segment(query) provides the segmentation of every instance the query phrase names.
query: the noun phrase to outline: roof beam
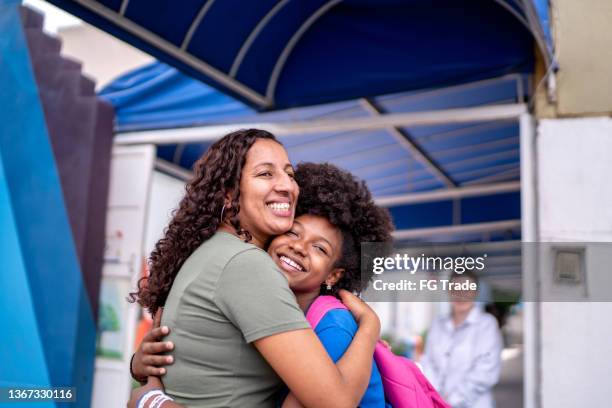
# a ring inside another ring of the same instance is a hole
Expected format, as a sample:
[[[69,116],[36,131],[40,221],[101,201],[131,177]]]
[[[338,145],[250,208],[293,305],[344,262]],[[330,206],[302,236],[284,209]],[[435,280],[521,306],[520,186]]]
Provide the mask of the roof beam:
[[[203,61],[186,52],[158,35],[146,29],[97,1],[93,0],[74,0],[80,5],[84,7],[89,11],[112,22],[118,27],[141,40],[155,47],[173,57],[197,71],[205,74],[215,81],[240,95],[261,107],[267,107],[268,103],[264,96],[258,93],[241,83],[230,77],[225,73],[215,68]]]
[[[192,39],[195,32],[200,25],[205,16],[216,0],[207,0],[202,6],[196,16],[193,20],[182,42],[181,46],[181,50],[186,51]]]
[[[445,170],[426,152],[422,149],[411,134],[402,128],[394,126],[389,126],[386,129],[396,140],[401,146],[408,150],[411,155],[425,166],[429,171],[449,188],[456,188],[457,184]],[[360,101],[363,107],[374,116],[377,117],[386,112],[373,101],[367,98],[362,98]]]
[[[119,133],[115,139],[115,144],[123,145],[152,143],[157,144],[169,144],[211,141],[217,140],[226,134],[239,129],[252,128],[266,129],[277,136],[284,137],[297,136],[311,133],[336,132],[355,130],[382,129],[392,126],[398,127],[477,122],[516,119],[528,111],[525,104],[509,104],[470,108],[453,109],[423,112],[399,113],[381,115],[377,117],[351,118],[299,121],[287,123],[261,122],[219,125],[162,130]]]
[[[244,42],[236,56],[232,64],[229,74],[230,77],[235,78],[241,65],[243,60],[257,37],[260,33],[271,20],[290,0],[281,0],[265,15],[255,27]]]
[[[403,94],[395,94],[382,96],[382,98],[387,104],[400,103],[407,101],[413,102],[419,100],[436,96],[443,96],[450,93],[463,91],[490,85],[499,82],[499,83],[512,80],[518,83],[522,82],[521,74],[513,73],[515,74],[507,74],[503,76],[470,82],[438,88],[431,88],[421,91]]]
[[[415,193],[376,198],[376,203],[381,206],[390,207],[401,205],[421,203],[441,201],[471,197],[491,195],[520,191],[520,181],[515,181],[502,183],[465,187],[458,187],[454,189],[442,189],[424,192]]]
[[[476,185],[484,183],[499,182],[503,180],[508,178],[520,176],[520,167],[518,163],[515,168],[510,168],[510,169],[491,174],[477,179],[468,181],[463,184],[465,186]]]
[[[270,106],[274,106],[274,100],[277,84],[286,62],[288,59],[294,48],[305,33],[309,30],[312,25],[328,11],[343,0],[329,0],[312,14],[309,18],[305,20],[302,24],[289,40],[285,46],[277,60],[269,79],[266,91],[266,98]]]
[[[157,158],[154,163],[155,169],[183,181],[187,181],[193,178],[194,173],[183,168],[175,164],[159,158]]]
[[[415,239],[425,238],[434,236],[452,234],[479,233],[512,230],[520,230],[521,224],[521,220],[519,219],[512,220],[478,223],[437,227],[398,230],[393,232],[393,236],[396,240]]]

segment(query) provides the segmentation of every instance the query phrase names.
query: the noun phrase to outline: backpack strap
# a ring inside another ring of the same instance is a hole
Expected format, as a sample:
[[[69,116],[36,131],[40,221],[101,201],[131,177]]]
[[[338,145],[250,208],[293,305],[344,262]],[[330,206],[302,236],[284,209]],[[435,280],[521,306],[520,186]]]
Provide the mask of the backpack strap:
[[[348,309],[341,301],[336,298],[332,296],[327,295],[323,295],[316,298],[307,311],[306,318],[313,329],[315,329],[318,324],[328,311],[336,309]]]

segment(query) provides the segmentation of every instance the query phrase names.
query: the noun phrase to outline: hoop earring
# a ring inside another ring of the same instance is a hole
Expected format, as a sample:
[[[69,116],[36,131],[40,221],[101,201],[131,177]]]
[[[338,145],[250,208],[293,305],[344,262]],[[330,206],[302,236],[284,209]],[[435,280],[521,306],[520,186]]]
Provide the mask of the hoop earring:
[[[221,225],[224,221],[224,212],[226,207],[225,204],[224,204],[221,211],[220,220]]]

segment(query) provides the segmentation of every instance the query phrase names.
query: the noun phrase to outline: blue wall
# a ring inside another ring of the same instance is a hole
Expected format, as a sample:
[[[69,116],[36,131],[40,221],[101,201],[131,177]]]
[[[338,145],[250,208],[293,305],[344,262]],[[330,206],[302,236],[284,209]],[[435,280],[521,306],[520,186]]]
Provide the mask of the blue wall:
[[[90,403],[95,347],[95,325],[80,270],[64,203],[60,181],[49,139],[19,15],[19,1],[0,0],[0,84],[0,212],[0,326],[3,330],[0,352],[0,386],[77,386],[77,403],[69,406],[88,407]]]

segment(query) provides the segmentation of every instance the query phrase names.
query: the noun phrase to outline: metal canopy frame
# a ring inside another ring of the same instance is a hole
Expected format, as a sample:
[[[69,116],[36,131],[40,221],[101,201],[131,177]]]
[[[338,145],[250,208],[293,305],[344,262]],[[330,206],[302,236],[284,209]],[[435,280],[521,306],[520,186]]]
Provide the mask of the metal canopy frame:
[[[258,122],[216,125],[185,128],[119,133],[115,139],[115,144],[122,145],[151,143],[156,144],[173,144],[215,141],[223,135],[236,130],[247,128],[259,128],[268,130],[277,136],[288,137],[314,133],[383,129],[391,127],[401,127],[495,121],[496,120],[518,120],[521,115],[528,113],[527,105],[520,103],[469,108],[465,108],[420,112],[383,114],[376,116],[357,118],[298,121],[289,123],[271,122]]]
[[[194,34],[200,26],[209,10],[214,6],[215,0],[210,0],[204,3],[192,21],[187,32],[182,41],[180,47],[174,44],[136,23],[125,16],[130,0],[122,0],[118,12],[95,0],[75,0],[76,3],[90,12],[111,22],[142,41],[155,47],[190,67],[206,75],[223,86],[262,108],[268,108],[274,105],[274,96],[277,84],[285,64],[295,45],[317,20],[342,0],[329,0],[320,7],[299,26],[283,50],[276,63],[267,84],[265,95],[240,82],[236,78],[241,62],[252,44],[262,30],[272,19],[274,15],[286,5],[289,1],[282,0],[269,11],[257,24],[241,48],[233,62],[229,73],[222,72],[201,59],[190,54],[188,48]],[[532,2],[528,0],[518,0],[514,3],[516,8],[509,4],[507,0],[494,0],[499,6],[512,15],[530,31],[542,54],[547,66],[556,66],[554,55],[544,39],[544,32]]]
[[[219,125],[177,129],[121,133],[115,139],[116,145],[145,143],[162,144],[214,141],[230,131],[250,127],[263,128],[283,137],[294,136],[312,133],[336,131],[351,131],[369,129],[386,129],[411,126],[457,123],[480,122],[496,120],[517,120],[521,125],[520,129],[523,133],[531,117],[525,104],[509,104],[470,108],[411,113],[387,114],[378,111],[375,116],[360,118],[325,120],[315,120],[287,123],[250,123]],[[476,184],[416,193],[381,197],[376,200],[378,204],[386,207],[449,200],[459,200],[463,198],[507,193],[521,191],[521,181],[501,182],[496,181],[516,173],[504,168],[500,172],[480,179],[481,184]],[[504,221],[451,225],[447,226],[394,231],[395,239],[413,239],[447,234],[482,233],[510,230],[521,230],[521,220],[513,219]],[[185,180],[192,174],[162,160],[157,160],[157,169]],[[435,163],[427,164],[424,158],[427,169],[434,169]],[[410,141],[404,138],[405,142],[404,147],[409,148]]]
[[[382,197],[376,199],[377,204],[385,207],[389,207],[401,205],[423,203],[440,201],[480,196],[508,193],[520,191],[520,181],[507,182],[464,187],[459,187],[452,189],[441,189],[423,192]]]
[[[388,131],[400,145],[408,150],[410,154],[423,164],[426,167],[441,181],[449,188],[456,188],[457,184],[445,170],[437,163],[435,161],[427,152],[422,149],[411,134],[402,128],[395,126],[391,126],[386,128]],[[360,100],[362,106],[375,117],[379,117],[386,112],[373,101],[366,98]]]
[[[153,45],[174,58],[192,68],[205,74],[215,81],[242,96],[246,99],[259,106],[264,107],[268,106],[269,102],[264,96],[198,58],[197,58],[163,38],[144,28],[117,12],[96,1],[90,0],[75,0],[77,4],[84,7],[89,11],[112,22],[124,30],[149,44]],[[124,13],[127,6],[127,1],[122,8]]]
[[[420,228],[401,230],[397,230],[392,233],[394,238],[398,240],[420,239],[434,236],[475,233],[485,233],[512,230],[520,230],[521,224],[521,219],[514,219],[512,220],[465,224],[437,227]]]

